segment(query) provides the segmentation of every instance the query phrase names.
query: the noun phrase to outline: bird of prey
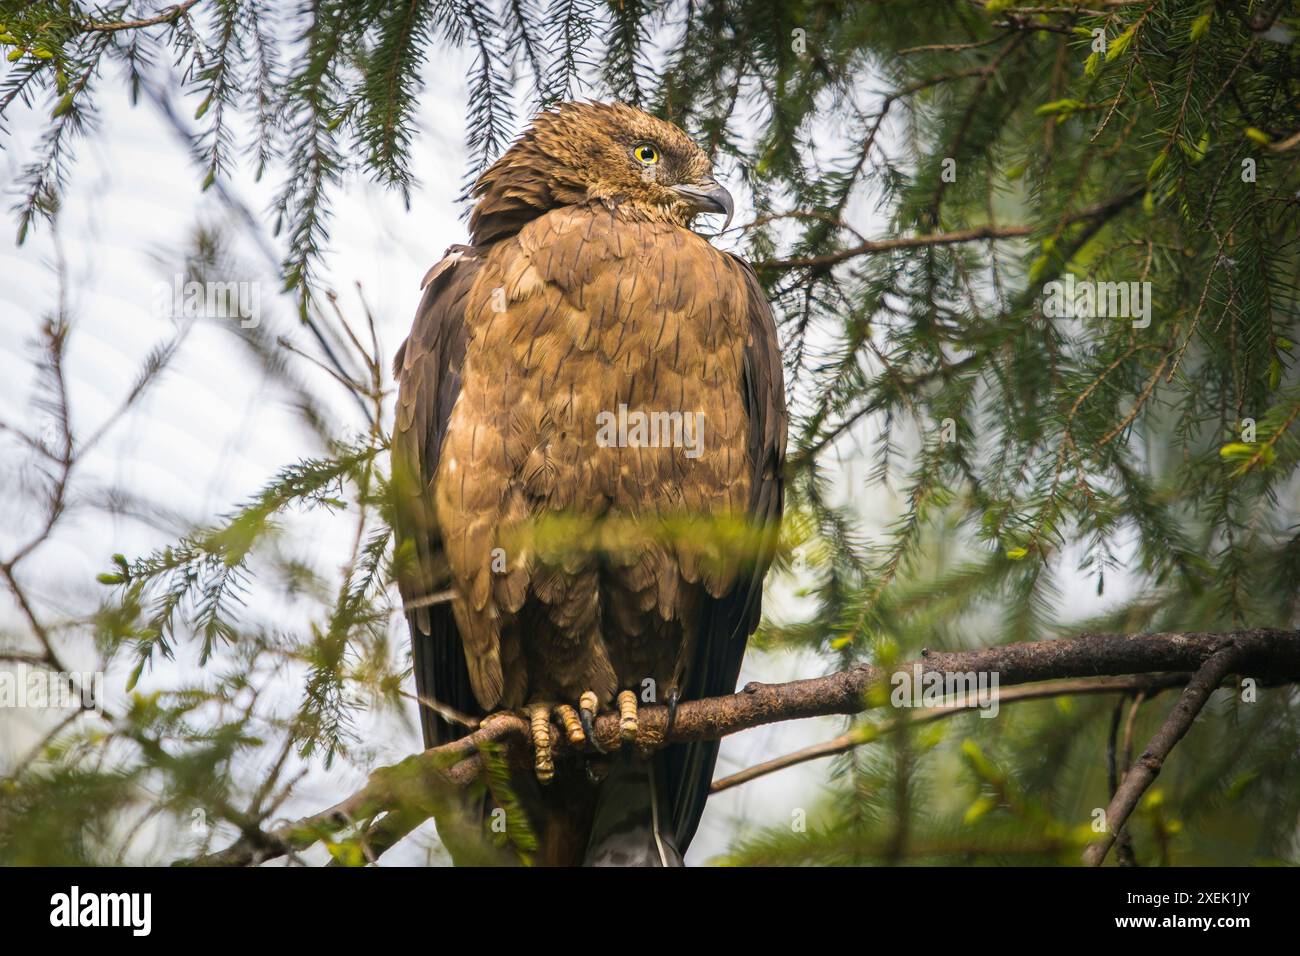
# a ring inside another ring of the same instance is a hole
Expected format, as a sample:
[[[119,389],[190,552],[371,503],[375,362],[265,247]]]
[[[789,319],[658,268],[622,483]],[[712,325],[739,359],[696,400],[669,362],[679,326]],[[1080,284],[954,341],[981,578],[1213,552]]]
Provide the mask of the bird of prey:
[[[679,127],[623,104],[567,103],[544,112],[474,184],[469,244],[453,246],[427,274],[413,327],[394,360],[399,387],[393,443],[398,577],[410,628],[425,744],[434,747],[468,732],[452,716],[520,712],[531,721],[536,772],[516,775],[510,812],[522,812],[535,845],[530,862],[555,865],[679,865],[704,809],[717,752],[717,742],[676,743],[645,756],[626,744],[618,753],[551,758],[557,729],[578,745],[591,736],[592,717],[617,707],[623,737],[636,739],[636,706],[733,693],[745,645],[759,620],[763,577],[771,560],[782,507],[787,414],[774,319],[756,275],[742,259],[717,249],[690,228],[699,213],[733,214],[732,196],[713,179],[710,160]],[[438,826],[458,862],[484,860],[451,827]],[[490,791],[469,809],[477,825],[501,807]],[[450,584],[449,604],[435,595]]]

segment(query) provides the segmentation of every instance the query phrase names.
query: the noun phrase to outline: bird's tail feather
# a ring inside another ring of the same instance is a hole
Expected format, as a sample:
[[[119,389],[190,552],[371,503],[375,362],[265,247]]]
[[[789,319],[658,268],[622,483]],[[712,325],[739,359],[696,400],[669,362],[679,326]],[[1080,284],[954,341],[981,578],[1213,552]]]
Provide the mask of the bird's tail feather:
[[[671,805],[662,753],[647,760],[629,750],[612,755],[607,776],[600,785],[588,846],[583,862],[583,866],[682,866],[683,862],[673,830]]]

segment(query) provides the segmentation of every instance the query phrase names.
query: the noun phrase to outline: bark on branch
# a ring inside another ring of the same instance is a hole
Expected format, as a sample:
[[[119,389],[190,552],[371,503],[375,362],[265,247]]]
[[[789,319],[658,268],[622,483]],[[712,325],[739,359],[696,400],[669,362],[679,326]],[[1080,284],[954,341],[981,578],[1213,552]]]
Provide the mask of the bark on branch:
[[[1084,862],[1090,866],[1100,866],[1141,797],[1162,769],[1164,761],[1177,743],[1185,735],[1213,692],[1233,669],[1237,658],[1237,647],[1228,644],[1215,652],[1202,664],[1184,690],[1181,697],[1139,758],[1130,769],[1115,792],[1105,814],[1106,830],[1100,839],[1089,846],[1084,853]]]
[[[1224,633],[1084,634],[1073,638],[1006,645],[965,652],[924,651],[919,659],[888,668],[863,665],[825,676],[779,684],[751,683],[735,695],[682,702],[670,735],[665,741],[666,707],[647,705],[640,709],[638,747],[651,751],[668,742],[715,739],[768,723],[820,716],[858,714],[874,706],[868,692],[875,686],[889,687],[892,673],[997,673],[999,687],[1044,681],[1172,672],[1194,672],[1181,702],[1147,750],[1162,763],[1212,690],[1230,672],[1271,684],[1300,681],[1300,631],[1256,629]],[[373,829],[385,814],[400,814],[400,825],[388,828],[402,835],[430,815],[441,797],[476,780],[484,770],[480,750],[496,745],[511,765],[523,769],[533,766],[526,720],[501,713],[489,718],[465,739],[412,756],[398,764],[375,771],[363,789],[330,809],[268,832],[244,827],[244,835],[228,849],[184,863],[246,866],[298,851],[351,826]],[[1117,832],[1154,772],[1134,769],[1112,802],[1108,817]],[[596,721],[596,738],[607,749],[620,745],[619,716],[605,713]],[[573,748],[562,733],[552,734],[557,757]],[[1188,713],[1187,701],[1200,702]]]

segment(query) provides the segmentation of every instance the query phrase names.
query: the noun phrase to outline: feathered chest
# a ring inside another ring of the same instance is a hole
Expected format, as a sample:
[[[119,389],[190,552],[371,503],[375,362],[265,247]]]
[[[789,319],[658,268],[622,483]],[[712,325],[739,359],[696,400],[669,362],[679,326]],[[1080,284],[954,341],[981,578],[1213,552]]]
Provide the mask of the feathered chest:
[[[450,423],[442,466],[449,471],[472,466],[479,482],[493,474],[552,507],[602,511],[607,504],[691,510],[729,510],[743,501],[737,483],[746,485],[744,413],[741,380],[747,332],[744,279],[738,267],[697,235],[672,225],[626,221],[607,211],[575,208],[549,213],[492,249],[466,301],[467,344],[460,395]]]

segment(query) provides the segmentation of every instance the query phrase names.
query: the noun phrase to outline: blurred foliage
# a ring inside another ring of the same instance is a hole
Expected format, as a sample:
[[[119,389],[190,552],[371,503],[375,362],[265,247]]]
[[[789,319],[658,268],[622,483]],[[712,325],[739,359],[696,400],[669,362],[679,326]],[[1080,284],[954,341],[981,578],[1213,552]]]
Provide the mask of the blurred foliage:
[[[407,194],[418,187],[410,159],[423,83],[452,48],[469,57],[467,135],[471,175],[497,155],[531,110],[578,94],[621,98],[681,123],[715,156],[722,178],[746,184],[757,219],[738,230],[778,309],[792,397],[789,512],[779,569],[800,591],[799,614],[765,625],[758,646],[815,650],[830,668],[1075,632],[1295,627],[1300,589],[1297,284],[1300,187],[1300,10],[1283,0],[1110,0],[1096,5],[921,1],[848,4],[781,0],[690,0],[684,3],[511,0],[398,4],[325,0],[287,9],[253,0],[215,0],[170,6],[0,2],[1,122],[22,105],[47,116],[19,186],[18,236],[56,213],[77,138],[93,130],[101,90],[125,81],[133,94],[163,73],[192,100],[206,188],[224,181],[241,155],[283,182],[274,214],[284,253],[280,272],[306,320],[322,307],[317,268],[327,245],[331,196],[360,174]],[[399,699],[390,650],[381,389],[373,375],[356,390],[377,406],[369,436],[289,468],[229,519],[104,573],[115,594],[92,622],[106,654],[132,653],[140,669],[183,637],[234,651],[238,665],[201,690],[134,698],[128,713],[111,716],[113,746],[134,742],[130,760],[84,759],[96,742],[76,729],[2,786],[0,859],[31,861],[57,826],[61,859],[102,858],[122,841],[105,824],[129,800],[169,813],[202,801],[235,828],[262,818],[284,794],[264,780],[236,804],[230,761],[265,731],[327,758],[350,749],[349,714],[367,701]],[[745,833],[727,859],[735,863],[1072,863],[1109,791],[1107,749],[1140,748],[1169,707],[1169,695],[1141,705],[1102,696],[1019,704],[992,721],[968,715],[886,735],[836,761],[825,797],[795,814],[801,825]],[[1223,694],[1176,752],[1129,827],[1140,864],[1296,862],[1300,791],[1295,691],[1281,686],[1248,703]],[[272,533],[282,512],[305,505],[345,511],[361,522],[343,582],[327,584]],[[242,618],[241,592],[261,580],[313,595],[320,609],[307,634],[261,632]],[[1149,284],[1144,309],[1128,317],[1044,314],[1055,281]],[[253,731],[255,684],[287,659],[307,669],[300,709]],[[1063,585],[1083,578],[1107,604],[1083,621],[1063,611]],[[879,530],[857,499],[890,490],[896,518]],[[249,337],[254,353],[273,365],[274,343]]]

